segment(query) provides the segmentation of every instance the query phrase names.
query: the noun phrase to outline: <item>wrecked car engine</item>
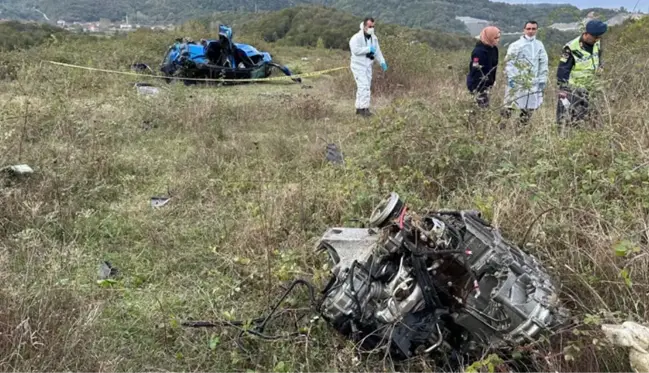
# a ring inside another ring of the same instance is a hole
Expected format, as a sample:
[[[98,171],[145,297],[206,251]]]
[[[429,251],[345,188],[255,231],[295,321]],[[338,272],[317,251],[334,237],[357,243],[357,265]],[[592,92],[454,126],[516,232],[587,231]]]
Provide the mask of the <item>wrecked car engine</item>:
[[[481,353],[485,347],[500,348],[533,341],[542,333],[562,324],[567,318],[558,303],[558,289],[538,261],[501,237],[498,230],[490,226],[477,211],[440,211],[418,214],[410,212],[396,193],[392,193],[373,210],[369,228],[334,228],[327,230],[318,243],[317,249],[326,251],[334,264],[331,279],[323,291],[319,312],[325,320],[339,332],[369,349],[388,345],[393,358],[405,359],[424,354],[440,353],[445,356]]]

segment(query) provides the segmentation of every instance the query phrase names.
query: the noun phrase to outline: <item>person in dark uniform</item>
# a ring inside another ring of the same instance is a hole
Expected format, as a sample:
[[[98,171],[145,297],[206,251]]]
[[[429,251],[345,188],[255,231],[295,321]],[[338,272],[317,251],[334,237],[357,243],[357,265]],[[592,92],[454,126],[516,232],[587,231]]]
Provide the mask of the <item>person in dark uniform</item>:
[[[489,107],[489,90],[495,84],[498,61],[498,45],[501,36],[501,32],[496,26],[488,26],[481,31],[480,38],[472,52],[467,79],[467,88],[474,96],[479,107],[484,108]]]
[[[573,124],[578,121],[588,120],[591,109],[589,101],[597,82],[596,75],[602,68],[601,54],[601,37],[607,30],[607,25],[600,20],[591,20],[586,24],[584,33],[571,41],[564,46],[557,72],[557,80],[559,87],[557,110],[557,125],[562,126],[568,123]]]

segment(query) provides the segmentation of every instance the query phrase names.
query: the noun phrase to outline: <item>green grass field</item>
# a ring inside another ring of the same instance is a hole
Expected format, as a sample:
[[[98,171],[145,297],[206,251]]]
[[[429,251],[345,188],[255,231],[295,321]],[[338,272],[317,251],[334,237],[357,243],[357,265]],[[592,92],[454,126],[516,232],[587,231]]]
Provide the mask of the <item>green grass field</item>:
[[[383,49],[391,69],[385,74],[376,68],[372,101],[376,116],[364,120],[354,115],[354,82],[348,69],[304,81],[302,85],[287,82],[211,88],[159,83],[163,91],[157,96],[139,96],[132,84],[143,79],[57,67],[40,61],[50,60],[125,71],[132,62],[146,62],[156,67],[173,35],[136,33],[124,40],[80,38],[75,42],[59,40],[30,49],[3,54],[0,63],[0,166],[22,163],[32,166],[36,173],[24,179],[0,178],[0,369],[4,371],[405,371],[432,371],[436,362],[420,358],[402,365],[389,361],[380,353],[363,356],[322,322],[309,323],[308,294],[301,288],[284,304],[289,310],[269,327],[268,333],[288,333],[300,328],[309,336],[271,342],[244,336],[244,350],[236,345],[237,328],[190,329],[180,326],[184,320],[245,320],[263,316],[294,278],[305,278],[322,287],[328,278],[324,259],[312,253],[316,240],[329,226],[358,226],[387,192],[396,191],[414,208],[478,208],[513,241],[520,242],[531,225],[525,248],[542,260],[563,285],[562,297],[576,318],[571,326],[548,339],[519,349],[529,355],[533,371],[628,371],[624,350],[608,349],[598,329],[601,321],[646,320],[648,303],[647,214],[649,207],[647,100],[641,93],[648,85],[644,64],[646,49],[634,38],[642,24],[618,33],[610,44],[605,75],[608,87],[601,106],[601,128],[576,130],[560,136],[554,127],[555,93],[551,83],[544,107],[526,129],[498,128],[504,86],[499,79],[492,110],[480,119],[466,115],[471,103],[464,84],[467,51],[448,53],[386,39]],[[348,65],[348,52],[256,44],[296,70],[306,72]],[[97,266],[106,259],[120,270],[116,283],[98,283]],[[334,165],[325,160],[325,144],[333,142],[343,149],[345,165]],[[171,195],[168,205],[154,210],[149,198]],[[502,357],[502,367],[514,367],[516,354]]]

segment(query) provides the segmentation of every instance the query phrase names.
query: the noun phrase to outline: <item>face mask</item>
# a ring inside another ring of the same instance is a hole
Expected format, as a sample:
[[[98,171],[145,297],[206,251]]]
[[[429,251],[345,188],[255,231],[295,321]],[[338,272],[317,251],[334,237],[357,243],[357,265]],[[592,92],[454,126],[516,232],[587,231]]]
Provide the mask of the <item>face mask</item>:
[[[368,28],[366,33],[369,35],[374,35],[374,28],[372,27],[370,28]]]

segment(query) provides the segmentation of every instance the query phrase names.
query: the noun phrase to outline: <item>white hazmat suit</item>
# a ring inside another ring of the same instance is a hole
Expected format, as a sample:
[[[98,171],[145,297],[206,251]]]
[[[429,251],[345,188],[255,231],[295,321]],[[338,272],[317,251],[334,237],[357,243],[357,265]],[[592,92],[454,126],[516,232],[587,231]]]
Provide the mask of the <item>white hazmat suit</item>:
[[[359,32],[353,35],[349,43],[351,55],[351,60],[350,67],[355,79],[357,87],[356,100],[356,109],[369,109],[370,103],[371,84],[372,76],[372,68],[374,61],[378,61],[381,65],[384,71],[388,68],[379,45],[378,39],[375,35],[371,35],[370,38],[366,38],[364,31],[364,24],[361,23]],[[374,60],[367,57],[372,49],[374,52]]]
[[[505,105],[526,110],[533,110],[537,109],[541,106],[543,99],[543,91],[547,84],[548,76],[548,57],[545,49],[543,43],[534,37],[532,38],[523,35],[520,39],[510,45],[507,50],[506,59],[505,73],[507,80],[507,84],[505,92]]]

